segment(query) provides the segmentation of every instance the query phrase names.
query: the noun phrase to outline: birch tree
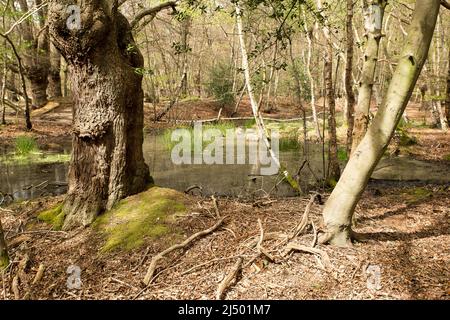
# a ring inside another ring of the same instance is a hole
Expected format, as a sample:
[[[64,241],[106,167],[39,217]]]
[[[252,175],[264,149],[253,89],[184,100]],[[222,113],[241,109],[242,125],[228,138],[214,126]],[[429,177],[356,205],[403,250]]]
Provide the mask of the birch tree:
[[[364,62],[358,90],[357,104],[355,110],[352,144],[352,154],[360,142],[366,131],[369,123],[369,113],[374,83],[374,79],[378,58],[379,46],[382,35],[381,33],[385,8],[387,4],[387,0],[363,0],[364,24],[366,35],[366,47],[364,55]]]
[[[327,201],[323,211],[323,217],[327,232],[321,237],[321,242],[327,242],[341,246],[348,246],[355,235],[351,228],[354,211],[372,173],[387,147],[402,116],[427,57],[436,23],[440,5],[440,0],[418,0],[416,5],[405,43],[399,59],[398,64],[383,101],[378,111],[361,142],[354,151],[339,181]]]

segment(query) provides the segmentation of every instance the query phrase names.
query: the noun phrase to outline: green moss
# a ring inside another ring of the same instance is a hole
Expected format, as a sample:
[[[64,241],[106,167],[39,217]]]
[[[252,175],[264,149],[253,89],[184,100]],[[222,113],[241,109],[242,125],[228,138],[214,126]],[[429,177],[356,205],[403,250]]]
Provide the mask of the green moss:
[[[406,203],[411,204],[418,202],[432,196],[433,192],[425,188],[419,187],[418,188],[414,188],[409,190],[405,192],[406,198]]]
[[[339,161],[344,162],[348,161],[349,158],[347,152],[345,148],[338,148],[338,154],[337,154]]]
[[[113,209],[98,217],[94,224],[94,228],[105,237],[105,242],[100,251],[105,252],[117,249],[125,250],[129,250],[140,247],[148,241],[156,239],[166,235],[173,234],[177,235],[178,231],[171,224],[174,220],[175,215],[186,212],[184,195],[174,190],[156,187],[153,187],[148,190],[139,194],[131,196],[120,201]]]
[[[38,215],[38,219],[42,221],[46,222],[52,225],[54,230],[61,230],[61,229],[63,225],[65,216],[62,210],[63,206],[62,204],[58,204],[57,206],[51,209],[44,211],[39,214]]]
[[[299,185],[296,180],[295,180],[285,168],[284,166],[281,166],[280,171],[284,173],[285,180],[297,193],[301,193],[301,190]]]
[[[446,161],[450,161],[450,154],[446,154],[448,155],[444,155],[443,159]]]
[[[9,262],[8,255],[6,254],[0,254],[0,271],[1,271],[7,268],[9,264]]]

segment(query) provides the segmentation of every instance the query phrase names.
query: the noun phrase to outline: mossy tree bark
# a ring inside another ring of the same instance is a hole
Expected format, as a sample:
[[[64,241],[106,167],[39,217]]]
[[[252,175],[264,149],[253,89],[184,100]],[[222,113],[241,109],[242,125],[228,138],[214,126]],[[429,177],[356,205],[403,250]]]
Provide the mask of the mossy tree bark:
[[[89,225],[101,211],[110,209],[121,198],[143,191],[151,181],[148,167],[144,161],[142,148],[143,138],[143,102],[142,77],[135,69],[143,67],[143,58],[134,41],[128,21],[118,10],[118,1],[96,0],[86,0],[81,2],[81,23],[79,29],[69,30],[66,24],[70,13],[67,9],[71,4],[71,0],[54,0],[50,3],[49,18],[50,33],[54,44],[65,58],[69,66],[74,99],[73,140],[72,158],[70,164],[68,178],[69,187],[63,208],[65,219],[63,229]]]
[[[4,238],[4,234],[1,222],[0,220],[0,271],[7,267],[9,264],[9,258],[6,243]]]
[[[409,100],[421,70],[427,57],[439,10],[440,0],[431,0],[423,1],[416,1],[416,5],[404,47],[401,53],[396,70],[389,85],[386,95],[366,134],[350,158],[340,179],[326,203],[323,212],[323,216],[327,231],[321,241],[343,246],[349,245],[353,235],[351,228],[352,218],[355,208],[363,192],[374,169],[385,151],[400,120],[403,112]]]
[[[374,82],[375,73],[378,57],[379,45],[382,35],[382,28],[385,8],[387,4],[387,0],[364,0],[364,14],[366,34],[366,47],[364,55],[364,61],[361,76],[359,83],[357,104],[355,109],[354,124],[352,135],[352,145],[351,149],[353,153],[365,134],[369,123],[369,114]]]

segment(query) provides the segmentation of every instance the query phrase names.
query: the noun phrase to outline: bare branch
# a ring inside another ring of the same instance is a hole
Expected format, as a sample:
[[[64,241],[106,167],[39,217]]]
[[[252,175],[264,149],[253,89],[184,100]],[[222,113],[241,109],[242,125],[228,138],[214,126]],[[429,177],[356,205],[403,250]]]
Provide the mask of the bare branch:
[[[156,14],[163,10],[171,8],[175,11],[176,10],[176,6],[178,5],[180,1],[176,0],[177,1],[168,1],[154,7],[149,8],[143,10],[136,15],[130,24],[132,29],[134,29],[140,21],[144,18],[148,16],[156,16]]]
[[[441,0],[441,5],[447,9],[449,9],[450,11],[450,2],[447,0]]]

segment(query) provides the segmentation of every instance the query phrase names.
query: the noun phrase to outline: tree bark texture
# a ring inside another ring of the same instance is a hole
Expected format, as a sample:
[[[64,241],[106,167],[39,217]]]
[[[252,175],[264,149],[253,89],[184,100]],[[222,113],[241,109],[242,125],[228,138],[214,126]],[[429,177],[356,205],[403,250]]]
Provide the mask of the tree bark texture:
[[[364,0],[364,9],[363,7],[366,33],[366,44],[363,67],[358,90],[358,101],[355,109],[354,124],[352,142],[352,152],[355,150],[366,132],[369,122],[369,114],[374,82],[375,73],[378,57],[379,45],[382,35],[382,27],[385,8],[387,4],[387,0],[378,0],[374,1]]]
[[[143,67],[143,57],[134,42],[128,21],[118,10],[116,1],[102,1],[86,0],[81,2],[81,29],[69,30],[66,25],[69,14],[66,7],[71,4],[69,0],[53,0],[50,5],[49,19],[51,36],[55,45],[68,62],[74,99],[73,120],[73,146],[68,178],[69,186],[63,209],[65,216],[64,229],[89,225],[99,213],[110,208],[119,200],[129,195],[143,191],[152,181],[148,167],[144,161],[142,148],[143,138],[143,100],[142,77],[135,69]]]

